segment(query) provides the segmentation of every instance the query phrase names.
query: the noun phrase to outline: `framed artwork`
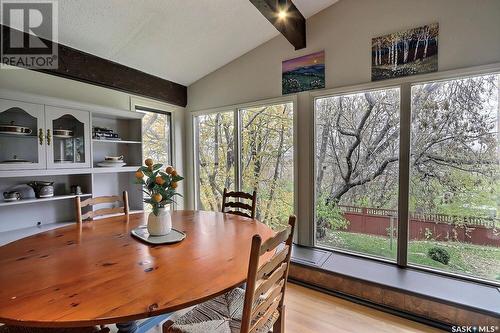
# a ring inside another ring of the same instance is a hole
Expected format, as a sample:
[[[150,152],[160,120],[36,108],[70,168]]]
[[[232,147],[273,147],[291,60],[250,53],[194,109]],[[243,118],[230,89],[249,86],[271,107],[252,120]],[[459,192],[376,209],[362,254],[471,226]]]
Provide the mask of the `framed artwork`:
[[[372,81],[375,81],[418,74],[433,72],[438,71],[438,45],[439,23],[432,24],[378,37],[372,39],[372,69],[371,73]]]
[[[320,89],[325,87],[325,51],[321,51],[315,53],[288,60],[282,62],[282,95],[315,89]]]

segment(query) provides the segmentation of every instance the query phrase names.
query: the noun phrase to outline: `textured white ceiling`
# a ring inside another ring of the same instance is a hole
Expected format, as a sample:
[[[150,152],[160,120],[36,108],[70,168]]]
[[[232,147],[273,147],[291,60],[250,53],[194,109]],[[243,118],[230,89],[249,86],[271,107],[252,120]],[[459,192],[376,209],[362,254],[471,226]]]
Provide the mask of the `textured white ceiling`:
[[[72,47],[181,84],[188,85],[279,34],[277,30],[268,22],[248,0],[59,0],[59,42]],[[306,18],[331,5],[338,0],[294,0],[295,4]]]

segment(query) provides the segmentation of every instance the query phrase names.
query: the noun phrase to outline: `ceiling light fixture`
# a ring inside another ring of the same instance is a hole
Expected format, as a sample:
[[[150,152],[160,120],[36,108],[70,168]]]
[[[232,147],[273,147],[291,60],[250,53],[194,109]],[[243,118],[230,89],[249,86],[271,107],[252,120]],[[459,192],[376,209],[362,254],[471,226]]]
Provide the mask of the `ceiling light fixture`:
[[[278,18],[281,20],[285,20],[287,18],[288,14],[286,10],[284,9],[280,9],[282,10],[279,10],[278,14]]]

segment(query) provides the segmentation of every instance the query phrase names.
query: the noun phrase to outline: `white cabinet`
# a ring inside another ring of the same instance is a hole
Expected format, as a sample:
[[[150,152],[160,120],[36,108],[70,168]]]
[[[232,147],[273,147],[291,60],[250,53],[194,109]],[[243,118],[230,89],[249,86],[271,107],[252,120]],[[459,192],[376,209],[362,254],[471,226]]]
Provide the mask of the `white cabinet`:
[[[45,138],[44,107],[43,105],[0,99],[0,170],[21,170],[46,169],[46,151]]]
[[[51,169],[76,168],[91,167],[90,148],[90,113],[85,111],[46,106],[45,111],[46,144],[47,150],[47,167]]]
[[[7,241],[54,227],[76,221],[72,187],[80,186],[83,197],[117,195],[124,190],[128,190],[130,209],[134,211],[143,210],[143,199],[142,186],[134,184],[135,172],[142,162],[142,113],[106,108],[47,97],[0,90],[0,150],[0,245]],[[54,196],[49,198],[37,199],[30,187],[25,184],[34,181],[53,182]],[[109,129],[120,136],[111,140],[92,139],[92,126]],[[97,165],[108,156],[124,156],[125,167],[101,167]],[[21,196],[20,201],[4,201],[2,193],[11,191],[17,191]]]
[[[91,166],[90,121],[90,112],[66,108],[48,106],[4,99],[0,99],[0,170],[29,170],[75,168],[87,168]]]

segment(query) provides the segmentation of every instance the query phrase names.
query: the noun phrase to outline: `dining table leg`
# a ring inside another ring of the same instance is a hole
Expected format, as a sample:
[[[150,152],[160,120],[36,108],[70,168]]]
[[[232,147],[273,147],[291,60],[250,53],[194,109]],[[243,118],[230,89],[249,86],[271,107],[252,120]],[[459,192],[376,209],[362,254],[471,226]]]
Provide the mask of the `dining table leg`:
[[[121,323],[117,323],[116,326],[118,328],[118,332],[121,333],[132,333],[136,331],[138,326],[136,321],[131,321],[129,322]]]

